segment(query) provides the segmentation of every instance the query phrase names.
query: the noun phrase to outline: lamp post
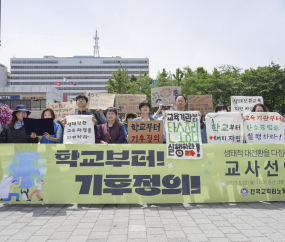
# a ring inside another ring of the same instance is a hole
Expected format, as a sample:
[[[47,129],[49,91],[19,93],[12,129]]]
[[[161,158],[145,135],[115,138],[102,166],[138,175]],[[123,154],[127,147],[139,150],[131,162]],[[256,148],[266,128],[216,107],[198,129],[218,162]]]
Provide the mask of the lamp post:
[[[124,93],[124,69],[123,71],[123,95]],[[122,68],[121,62],[119,60],[118,62]]]

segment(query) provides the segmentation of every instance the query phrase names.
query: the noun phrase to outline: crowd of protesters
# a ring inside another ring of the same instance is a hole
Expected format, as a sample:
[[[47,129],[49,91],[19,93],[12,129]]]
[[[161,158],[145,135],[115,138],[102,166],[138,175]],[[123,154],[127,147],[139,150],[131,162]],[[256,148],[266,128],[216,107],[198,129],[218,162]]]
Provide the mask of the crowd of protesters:
[[[78,107],[78,111],[70,115],[92,115],[92,121],[94,125],[95,143],[102,144],[117,144],[128,143],[128,121],[146,121],[163,120],[163,142],[166,143],[165,121],[166,115],[166,111],[170,110],[179,111],[185,111],[186,103],[186,98],[182,95],[176,96],[175,103],[177,110],[172,106],[164,106],[160,103],[158,110],[154,115],[150,115],[151,106],[148,101],[144,101],[139,104],[140,116],[135,113],[127,113],[122,124],[119,120],[117,108],[113,107],[106,108],[105,113],[100,109],[97,109],[94,114],[87,111],[88,98],[83,95],[78,95],[76,98],[76,103]],[[12,114],[12,118],[8,124],[0,129],[0,143],[35,143],[48,144],[63,143],[64,128],[66,124],[66,119],[64,118],[56,122],[55,121],[55,112],[50,108],[44,109],[41,114],[41,119],[52,118],[53,120],[54,134],[52,135],[46,132],[42,136],[38,136],[34,133],[27,135],[25,131],[24,123],[23,119],[28,117],[31,113],[26,107],[25,105],[17,105]],[[199,111],[200,123],[202,143],[207,143],[206,124]],[[231,111],[231,107],[224,104],[219,104],[214,108],[216,113]],[[257,104],[253,107],[252,112],[268,112],[268,109],[262,104]]]

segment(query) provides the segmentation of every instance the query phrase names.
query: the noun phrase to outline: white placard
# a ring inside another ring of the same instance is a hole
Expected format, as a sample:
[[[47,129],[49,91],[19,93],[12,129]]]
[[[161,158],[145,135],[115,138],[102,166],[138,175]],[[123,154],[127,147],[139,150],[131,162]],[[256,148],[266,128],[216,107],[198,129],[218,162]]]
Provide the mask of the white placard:
[[[231,96],[231,111],[234,112],[240,112],[242,113],[251,112],[254,105],[259,103],[263,104],[264,103],[263,98],[262,96]]]
[[[244,130],[246,142],[252,144],[252,143],[271,144],[284,144],[284,124],[282,121],[282,117],[279,113],[273,112],[253,112],[249,113],[245,113],[243,116],[245,120],[244,123]]]
[[[239,112],[224,112],[220,113],[208,113],[205,118],[206,122],[207,140],[209,144],[230,144],[235,143],[242,144],[243,142],[243,121]]]
[[[92,121],[92,115],[71,115],[66,117],[67,124],[65,126],[63,143],[66,144],[95,144],[95,140],[94,125]]]
[[[202,142],[200,128],[200,118],[197,111],[182,111],[184,112],[176,111],[167,111],[167,116],[165,124],[166,132],[167,158],[174,159],[202,159],[203,155]]]

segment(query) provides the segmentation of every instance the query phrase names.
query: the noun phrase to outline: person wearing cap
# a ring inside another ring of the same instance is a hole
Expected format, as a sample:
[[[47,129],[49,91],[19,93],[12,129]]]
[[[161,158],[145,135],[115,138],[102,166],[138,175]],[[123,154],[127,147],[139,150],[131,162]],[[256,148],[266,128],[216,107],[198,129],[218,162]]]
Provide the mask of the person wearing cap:
[[[128,142],[127,143],[128,129],[128,121],[133,121],[136,117],[137,119],[137,114],[133,113],[127,113],[125,117],[125,118],[124,122],[123,120],[124,126],[125,142],[123,143],[127,144]]]
[[[0,143],[38,143],[38,138],[35,133],[31,133],[31,135],[26,135],[23,119],[28,117],[31,113],[32,112],[28,111],[25,105],[20,104],[15,107],[15,111],[13,111],[12,116],[12,118],[8,124],[2,131],[0,141]]]

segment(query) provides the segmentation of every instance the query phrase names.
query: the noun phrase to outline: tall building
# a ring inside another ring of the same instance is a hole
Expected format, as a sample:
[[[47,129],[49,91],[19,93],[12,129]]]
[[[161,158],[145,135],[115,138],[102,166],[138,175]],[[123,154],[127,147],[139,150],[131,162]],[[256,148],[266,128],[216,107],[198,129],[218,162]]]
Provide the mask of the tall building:
[[[132,58],[110,57],[79,56],[67,57],[43,56],[45,58],[11,58],[10,62],[11,68],[11,75],[8,83],[11,87],[20,86],[29,86],[33,87],[42,86],[53,86],[67,95],[68,100],[74,99],[78,94],[82,94],[86,91],[97,92],[106,92],[107,81],[109,77],[113,78],[112,73],[117,72],[119,68],[123,69],[126,68],[129,75],[133,75],[138,76],[140,72],[149,74],[149,58]],[[63,78],[67,78],[67,82],[63,82]],[[55,86],[57,81],[61,86]],[[72,85],[71,81],[77,85]]]

